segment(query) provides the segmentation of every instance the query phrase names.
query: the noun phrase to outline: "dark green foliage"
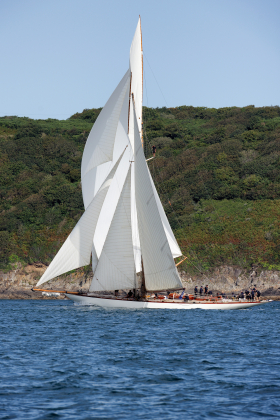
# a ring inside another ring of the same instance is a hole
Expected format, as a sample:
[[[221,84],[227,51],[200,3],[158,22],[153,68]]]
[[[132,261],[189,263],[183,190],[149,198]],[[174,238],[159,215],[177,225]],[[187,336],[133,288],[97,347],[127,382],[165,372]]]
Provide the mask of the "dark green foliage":
[[[201,107],[182,106],[175,108],[143,108],[143,119],[145,152],[147,157],[152,156],[152,144],[157,146],[156,159],[149,161],[150,169],[170,222],[184,251],[200,270],[226,263],[238,264],[246,266],[256,262],[270,268],[279,266],[280,234],[279,214],[280,192],[280,107],[257,108],[249,106],[243,108],[231,107],[217,109]],[[42,261],[49,263],[83,212],[83,204],[80,183],[80,168],[83,149],[89,132],[102,109],[91,109],[76,114],[65,121],[53,120],[32,120],[28,118],[8,117],[0,118],[0,244],[0,266],[4,267],[17,257],[26,262]]]
[[[0,241],[1,245],[0,250],[0,266],[4,266],[8,264],[9,258],[11,251],[10,241],[9,232],[7,231],[0,231]]]
[[[77,113],[70,117],[70,119],[81,119],[86,120],[93,123],[95,122],[102,108],[98,108],[100,109],[86,109],[81,113]]]

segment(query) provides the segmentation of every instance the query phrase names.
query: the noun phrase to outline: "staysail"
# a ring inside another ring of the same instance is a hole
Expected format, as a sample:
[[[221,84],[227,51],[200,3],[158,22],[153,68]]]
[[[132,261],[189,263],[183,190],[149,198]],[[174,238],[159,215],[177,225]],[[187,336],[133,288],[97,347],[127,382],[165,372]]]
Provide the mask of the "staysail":
[[[99,291],[135,288],[135,269],[132,240],[131,217],[131,168],[130,166],[118,203],[105,243],[101,253],[99,261],[89,291]]]
[[[37,284],[38,286],[53,278],[72,270],[89,264],[91,252],[92,252],[93,265],[97,263],[97,258],[93,244],[93,238],[99,216],[107,193],[114,177],[116,171],[123,156],[124,151],[100,188],[97,194],[68,237]]]
[[[146,289],[151,291],[157,290],[183,288],[177,271],[165,231],[162,223],[155,196],[149,172],[145,158],[137,125],[137,118],[134,111],[135,123],[135,133],[134,137],[135,143],[134,147],[135,151],[134,159],[135,163],[135,182],[136,202],[138,218],[141,249],[145,275],[145,281]]]

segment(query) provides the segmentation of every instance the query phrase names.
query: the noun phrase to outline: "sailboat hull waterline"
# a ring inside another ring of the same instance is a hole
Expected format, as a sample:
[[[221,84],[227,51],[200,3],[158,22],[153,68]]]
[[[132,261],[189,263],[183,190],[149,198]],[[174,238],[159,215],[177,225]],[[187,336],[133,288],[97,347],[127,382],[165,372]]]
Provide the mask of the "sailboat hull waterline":
[[[74,302],[75,304],[87,306],[96,306],[105,308],[118,309],[177,309],[186,310],[190,309],[219,310],[224,310],[247,309],[255,306],[259,306],[270,301],[241,302],[243,301],[237,302],[232,301],[226,302],[213,302],[198,303],[194,301],[187,303],[183,301],[170,300],[169,302],[165,301],[140,301],[120,299],[89,296],[75,295],[66,293],[65,296]]]

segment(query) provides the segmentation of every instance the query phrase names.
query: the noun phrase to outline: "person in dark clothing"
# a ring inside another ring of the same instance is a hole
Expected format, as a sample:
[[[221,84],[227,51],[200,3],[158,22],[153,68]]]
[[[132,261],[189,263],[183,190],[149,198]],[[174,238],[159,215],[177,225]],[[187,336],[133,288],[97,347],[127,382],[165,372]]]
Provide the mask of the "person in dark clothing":
[[[198,288],[199,287],[195,286],[194,291],[195,295],[199,294],[198,293]]]
[[[240,294],[240,298],[243,299],[244,299],[244,295],[243,290]]]
[[[127,295],[127,298],[132,298],[133,296],[133,292],[130,290]]]
[[[200,290],[200,295],[204,294],[203,293],[203,287],[201,285]]]
[[[188,302],[189,300],[189,296],[187,293],[184,297],[184,301]]]
[[[258,289],[256,293],[257,295],[258,300],[259,299],[261,294],[259,290]]]
[[[206,296],[208,293],[208,285],[206,285],[204,289],[205,293]]]
[[[255,293],[253,289],[251,292],[251,297],[253,301],[254,299],[254,297]]]
[[[156,147],[154,144],[152,147],[153,155],[154,158],[155,156],[156,151]]]

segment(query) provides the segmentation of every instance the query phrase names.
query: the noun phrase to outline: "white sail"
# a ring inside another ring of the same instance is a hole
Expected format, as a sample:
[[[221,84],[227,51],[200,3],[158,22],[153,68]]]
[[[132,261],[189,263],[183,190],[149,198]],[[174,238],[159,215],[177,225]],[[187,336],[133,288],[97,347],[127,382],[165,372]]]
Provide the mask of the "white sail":
[[[89,264],[91,252],[92,252],[92,263],[96,265],[98,260],[93,245],[93,238],[99,216],[107,193],[124,152],[123,153],[100,188],[98,192],[66,240],[37,284],[38,286],[62,274],[72,270]]]
[[[131,92],[134,92],[134,99],[137,103],[139,116],[138,121],[138,126],[141,130],[142,118],[142,62],[141,27],[140,18],[135,32],[130,51],[130,70],[134,75],[131,81],[130,89],[127,89],[120,114],[114,145],[112,161],[104,163],[101,165],[93,168],[84,175],[82,179],[82,187],[84,204],[86,209],[110,170],[125,146],[130,140],[132,148],[134,145],[134,117],[132,109],[129,105],[131,98]],[[115,194],[111,191],[111,197],[105,198],[108,205],[104,204],[104,218],[102,214],[94,240],[96,246],[97,254],[100,255],[113,215],[119,195]],[[132,182],[132,221],[133,247],[137,272],[141,270],[141,256],[137,217],[137,212],[135,203],[134,182]],[[132,180],[134,180],[134,166],[132,169]],[[84,154],[88,152],[85,148]],[[131,160],[134,158],[131,153]]]
[[[177,271],[159,212],[149,172],[145,158],[137,125],[137,118],[134,111],[135,121],[135,143],[134,147],[135,151],[135,183],[136,199],[139,227],[140,241],[144,268],[146,289],[151,291],[155,290],[174,289],[183,287]]]
[[[142,113],[143,91],[143,61],[142,42],[141,21],[140,16],[138,22],[130,50],[130,64],[131,78],[130,95],[129,118],[128,130],[129,136],[133,150],[134,150],[134,114],[132,102],[132,95],[133,95],[137,118],[137,127],[140,134],[142,131]],[[133,244],[136,272],[141,272],[141,255],[139,234],[135,196],[135,184],[134,180],[135,176],[135,169],[133,164],[132,169],[132,224]]]
[[[108,161],[112,160],[116,133],[124,100],[130,84],[130,71],[128,70],[102,110],[93,126],[86,143],[83,155],[81,171],[82,182],[85,176],[91,169]]]
[[[92,291],[100,291],[135,288],[135,270],[132,239],[131,218],[131,169],[129,169],[118,203],[105,243],[89,290]]]
[[[175,237],[172,230],[166,215],[159,197],[151,175],[150,176],[151,182],[153,189],[159,212],[164,228],[167,238],[173,257],[174,258],[176,258],[182,255],[182,253]]]
[[[132,156],[132,151],[129,139],[121,123],[119,123],[117,131],[116,136],[112,161],[104,163],[98,167],[94,168],[86,174],[82,181],[82,188],[84,205],[86,209],[89,204],[98,191],[100,187],[106,178],[108,174],[113,167],[126,146],[128,146],[131,151],[130,155]]]
[[[128,172],[130,166],[130,162],[133,158],[133,156],[130,144],[128,141],[128,146],[120,163],[118,168],[112,181],[111,187],[105,199],[95,232],[94,239],[94,243],[98,258],[100,257],[112,220],[114,215],[121,192]]]
[[[133,247],[136,272],[138,273],[142,270],[141,263],[141,251],[139,233],[138,221],[136,204],[135,193],[135,166],[133,165],[131,169],[131,176],[132,180],[131,187],[131,209],[132,229]]]

